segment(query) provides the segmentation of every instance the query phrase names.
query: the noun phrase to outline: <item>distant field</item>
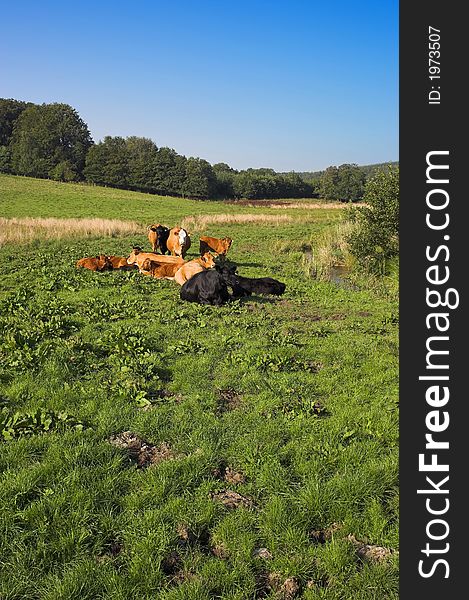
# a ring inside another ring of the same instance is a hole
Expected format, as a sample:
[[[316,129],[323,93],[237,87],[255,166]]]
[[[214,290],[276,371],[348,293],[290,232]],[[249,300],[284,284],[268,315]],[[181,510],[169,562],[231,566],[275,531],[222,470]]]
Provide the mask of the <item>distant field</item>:
[[[0,218],[111,219],[136,222],[140,230],[82,237],[78,231],[61,240],[43,233],[22,246],[6,241],[0,251],[0,441],[0,598],[4,600],[149,600],[276,599],[379,600],[398,599],[398,311],[396,295],[358,284],[347,288],[305,277],[302,258],[314,238],[341,218],[338,208],[269,208],[165,198],[117,190],[0,175]],[[175,282],[154,280],[134,272],[93,273],[74,269],[76,259],[101,252],[126,255],[134,242],[148,247],[143,226],[156,221],[171,225],[185,220],[194,240],[189,258],[196,256],[200,233],[234,238],[229,257],[244,276],[272,276],[288,284],[281,298],[250,297],[219,308],[182,303]],[[148,442],[142,448],[126,431]]]
[[[86,217],[129,219],[142,223],[153,223],[157,217],[174,223],[189,215],[202,215],[222,213],[228,211],[232,214],[245,213],[247,208],[241,204],[212,201],[201,201],[161,196],[81,184],[62,183],[46,180],[0,174],[0,217]],[[274,209],[271,202],[267,201],[256,209],[274,214],[278,214],[278,204]],[[318,201],[305,200],[300,202],[305,208],[311,203],[317,207]],[[299,200],[293,200],[291,209],[298,209]],[[329,203],[323,203],[325,210],[329,210]],[[298,218],[298,210],[294,211]]]

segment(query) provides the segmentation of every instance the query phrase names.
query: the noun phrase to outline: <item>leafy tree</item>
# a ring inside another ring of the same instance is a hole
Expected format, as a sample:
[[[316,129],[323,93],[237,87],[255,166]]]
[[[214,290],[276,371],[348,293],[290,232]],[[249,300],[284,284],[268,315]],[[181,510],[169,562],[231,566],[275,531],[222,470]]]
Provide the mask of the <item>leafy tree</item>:
[[[68,105],[55,103],[29,106],[20,114],[15,123],[11,143],[11,165],[14,173],[39,177],[51,177],[55,172],[55,168],[59,163],[66,161],[77,176],[82,174],[87,151],[92,143],[90,133],[86,124],[79,116],[75,109]]]
[[[0,146],[0,172],[7,173],[11,173],[11,152],[9,146]]]
[[[158,154],[158,149],[154,142],[147,138],[132,136],[127,138],[125,143],[128,163],[128,176],[127,183],[130,188],[136,190],[150,192],[154,190],[153,183],[153,175]]]
[[[237,171],[225,163],[218,163],[213,166],[213,170],[216,180],[215,196],[219,198],[235,198],[234,185],[234,181],[236,177]]]
[[[34,105],[33,104],[13,99],[8,99],[0,98],[0,146],[8,146],[10,142],[15,122],[22,112],[27,108]]]
[[[338,167],[334,166],[330,166],[321,174],[319,182],[319,192],[321,197],[329,200],[346,201],[356,201],[362,199],[364,191],[366,176],[363,170],[355,164],[343,164]]]
[[[186,163],[186,175],[183,189],[184,195],[194,198],[206,199],[214,197],[216,190],[216,177],[212,167],[206,160],[190,157]]]
[[[365,172],[355,164],[343,164],[338,167],[338,180],[336,192],[337,200],[354,202],[363,199],[366,177]]]
[[[78,179],[78,175],[69,161],[65,160],[59,163],[51,169],[49,173],[52,179],[59,181],[68,182],[75,181]]]
[[[84,172],[87,181],[101,185],[120,188],[128,188],[129,166],[129,162],[125,139],[121,137],[106,136],[102,141],[92,147],[87,154]]]
[[[319,184],[319,193],[321,198],[333,200],[337,199],[337,190],[339,179],[338,168],[335,166],[330,166],[324,171],[320,177]]]
[[[358,224],[357,230],[349,238],[350,249],[360,265],[367,270],[379,274],[386,274],[391,259],[398,255],[399,251],[399,167],[389,167],[387,172],[379,172],[367,182],[365,189],[364,200],[368,205],[364,207],[356,207],[351,210],[350,219]]]
[[[152,187],[156,193],[164,195],[183,195],[184,182],[186,175],[186,158],[176,153],[173,149],[166,147],[161,147],[157,152],[152,169]]]

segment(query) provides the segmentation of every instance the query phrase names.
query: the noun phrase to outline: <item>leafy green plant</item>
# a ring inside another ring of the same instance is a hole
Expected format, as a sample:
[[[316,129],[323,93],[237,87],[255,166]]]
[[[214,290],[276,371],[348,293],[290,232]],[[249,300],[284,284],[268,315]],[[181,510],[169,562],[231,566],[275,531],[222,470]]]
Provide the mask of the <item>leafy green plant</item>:
[[[0,412],[0,434],[6,441],[20,437],[44,433],[54,430],[73,429],[76,431],[81,431],[89,427],[86,423],[67,413],[48,410],[41,408],[29,413],[11,412],[7,407],[3,407]]]

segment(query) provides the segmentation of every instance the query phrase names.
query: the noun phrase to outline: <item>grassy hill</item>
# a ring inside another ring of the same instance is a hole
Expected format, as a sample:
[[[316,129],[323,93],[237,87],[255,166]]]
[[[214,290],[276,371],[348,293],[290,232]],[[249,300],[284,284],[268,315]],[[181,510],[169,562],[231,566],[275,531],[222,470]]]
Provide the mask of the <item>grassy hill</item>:
[[[29,243],[6,242],[0,250],[0,516],[0,597],[5,599],[80,600],[112,599],[183,600],[286,598],[345,600],[398,598],[398,364],[397,297],[376,289],[314,280],[305,272],[304,255],[319,234],[339,220],[343,210],[331,207],[250,207],[149,196],[130,192],[17,177],[0,176],[0,218],[91,218],[136,221],[138,229],[107,236],[94,230],[86,237],[76,230],[61,240],[46,231]],[[288,284],[282,298],[249,297],[218,308],[182,303],[176,283],[155,280],[135,272],[95,273],[74,268],[77,258],[102,252],[126,255],[135,241],[148,248],[144,225],[158,220],[169,225],[186,220],[194,239],[189,258],[197,256],[199,234],[228,235],[234,240],[229,256],[243,276],[272,276]],[[377,559],[378,547],[386,548],[384,560]]]

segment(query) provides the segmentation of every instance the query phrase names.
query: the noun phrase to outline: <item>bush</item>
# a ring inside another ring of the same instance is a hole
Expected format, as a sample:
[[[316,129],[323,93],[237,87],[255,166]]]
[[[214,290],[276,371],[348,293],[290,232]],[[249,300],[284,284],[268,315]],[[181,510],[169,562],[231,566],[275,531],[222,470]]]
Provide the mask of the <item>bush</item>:
[[[368,206],[350,209],[349,219],[357,224],[357,228],[349,237],[350,250],[361,267],[370,272],[381,275],[388,274],[393,259],[398,256],[399,250],[399,167],[389,167],[388,172],[380,172],[367,182],[363,199]]]

